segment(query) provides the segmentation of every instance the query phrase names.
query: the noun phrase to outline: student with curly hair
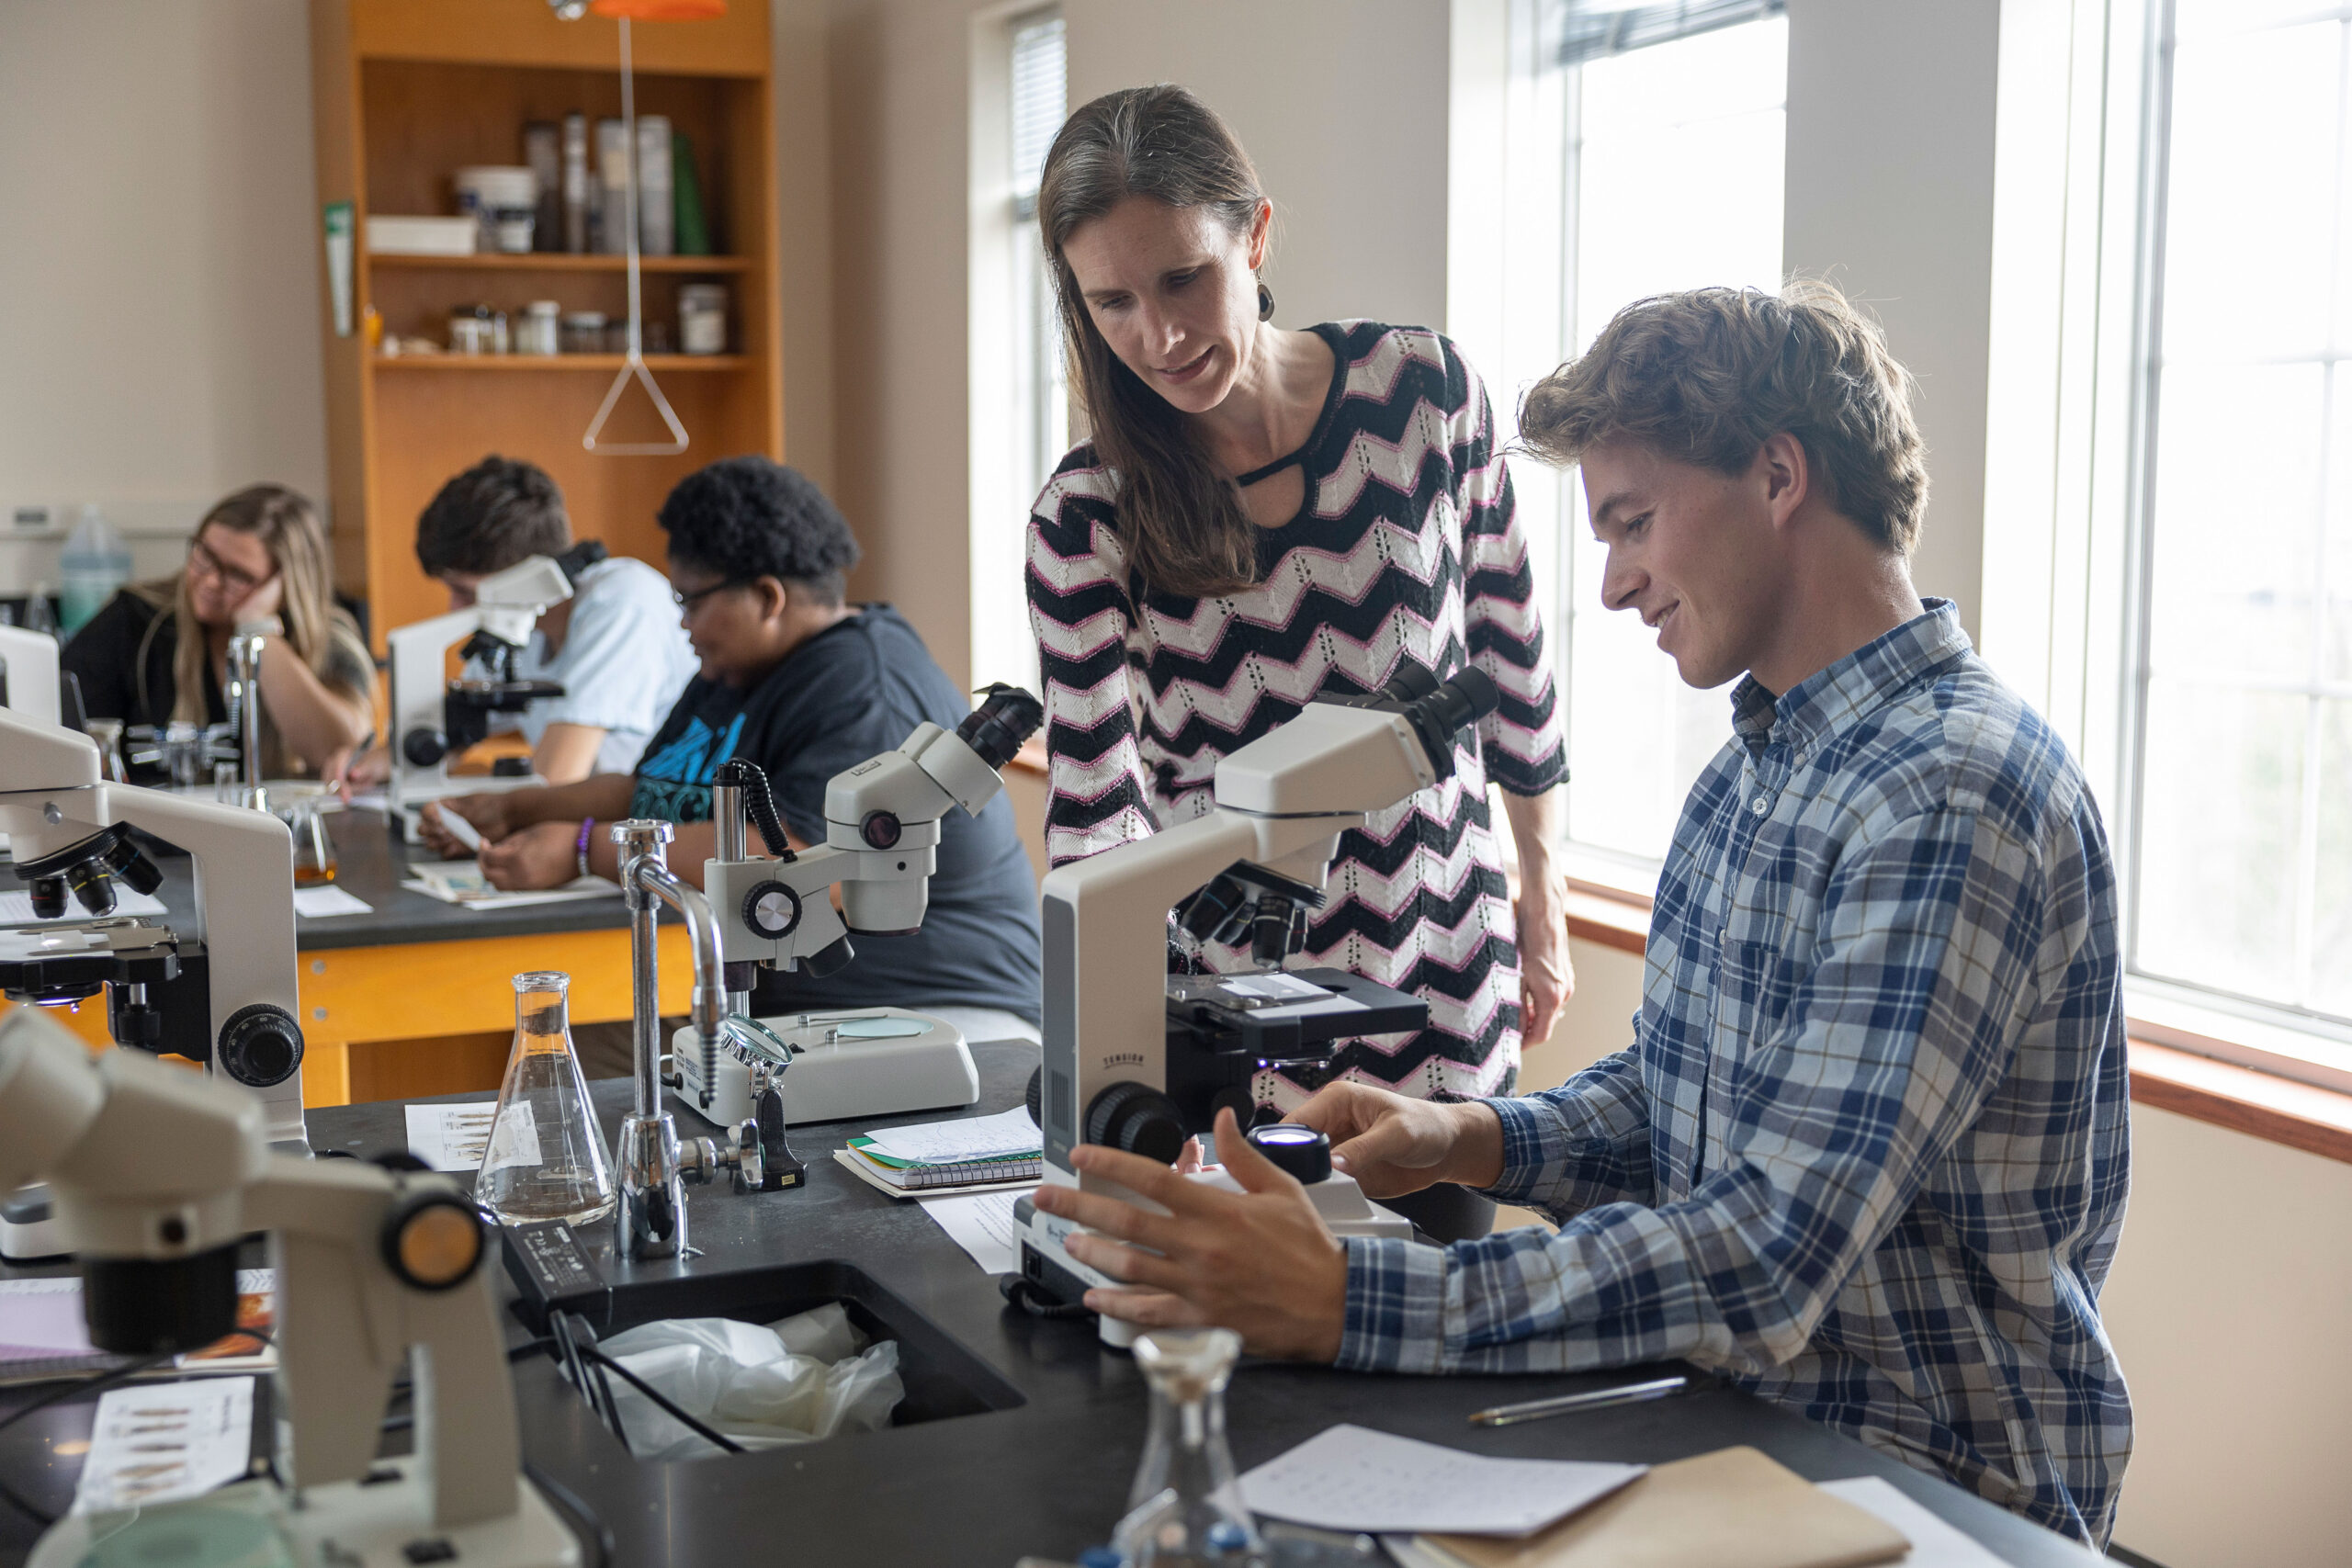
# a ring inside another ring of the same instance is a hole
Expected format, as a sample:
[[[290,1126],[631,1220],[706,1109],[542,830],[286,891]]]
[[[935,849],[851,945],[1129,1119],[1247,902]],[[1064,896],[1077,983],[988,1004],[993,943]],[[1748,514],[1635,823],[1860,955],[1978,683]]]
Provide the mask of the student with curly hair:
[[[955,728],[969,706],[908,622],[888,605],[846,604],[844,576],[859,558],[858,546],[837,509],[805,475],[759,457],[737,457],[710,465],[679,482],[658,514],[668,539],[670,584],[699,668],[629,773],[600,773],[567,786],[462,795],[438,803],[481,831],[483,873],[500,888],[548,888],[584,873],[617,876],[616,852],[603,827],[624,817],[662,818],[680,825],[668,859],[678,875],[697,885],[715,845],[711,780],[719,762],[741,756],[762,766],[794,847],[822,842],[824,786],[834,774],[900,744],[922,720]],[[763,973],[753,1000],[756,1013],[891,1003],[948,1015],[973,1038],[1035,1037],[1039,1013],[1039,931],[1035,883],[1007,802],[1000,797],[975,818],[956,810],[944,820],[924,924],[917,933],[862,943],[859,961],[830,978]],[[428,807],[424,818],[426,841],[444,855],[465,852]]]

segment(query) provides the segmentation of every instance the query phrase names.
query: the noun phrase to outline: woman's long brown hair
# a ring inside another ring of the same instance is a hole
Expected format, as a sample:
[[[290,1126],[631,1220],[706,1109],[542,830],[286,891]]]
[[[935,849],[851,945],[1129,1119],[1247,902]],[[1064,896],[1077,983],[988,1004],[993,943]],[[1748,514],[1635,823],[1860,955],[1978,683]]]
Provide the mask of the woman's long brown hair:
[[[1182,87],[1161,85],[1116,91],[1094,99],[1071,114],[1053,142],[1042,173],[1037,207],[1043,243],[1051,265],[1071,371],[1099,457],[1121,476],[1114,522],[1130,569],[1150,589],[1179,595],[1211,596],[1237,592],[1257,581],[1257,535],[1229,479],[1217,471],[1180,412],[1118,360],[1093,322],[1062,249],[1069,234],[1133,196],[1146,197],[1172,208],[1207,207],[1237,235],[1249,232],[1263,198],[1253,164],[1216,113]]]

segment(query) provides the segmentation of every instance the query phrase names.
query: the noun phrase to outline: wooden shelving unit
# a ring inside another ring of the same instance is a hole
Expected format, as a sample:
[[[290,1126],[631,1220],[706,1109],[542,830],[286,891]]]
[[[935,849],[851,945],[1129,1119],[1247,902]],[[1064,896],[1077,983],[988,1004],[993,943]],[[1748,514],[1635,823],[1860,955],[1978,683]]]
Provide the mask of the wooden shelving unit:
[[[591,354],[548,355],[462,355],[443,354],[379,357],[371,367],[376,373],[441,372],[517,374],[563,374],[585,371],[599,371],[608,379],[626,363],[621,354]],[[733,372],[750,368],[755,362],[744,355],[692,355],[659,354],[644,355],[644,362],[659,379],[674,373]]]
[[[626,318],[625,261],[617,255],[367,255],[355,260],[352,336],[322,320],[329,419],[330,487],[339,587],[368,603],[371,635],[380,653],[387,629],[446,609],[446,595],[415,565],[415,518],[445,479],[492,452],[540,464],[562,485],[576,533],[660,566],[663,541],[653,518],[663,497],[682,476],[718,457],[749,452],[784,457],[768,9],[764,0],[740,0],[718,20],[634,28],[638,112],[664,115],[692,141],[718,255],[643,260],[643,320],[674,325],[677,288],[703,279],[729,288],[730,353],[719,355],[648,355],[647,362],[692,436],[688,451],[671,457],[596,457],[580,441],[622,359],[616,353],[542,356],[377,355],[357,326],[372,307],[388,334],[442,340],[451,309],[481,301],[518,317],[532,299]],[[451,212],[451,173],[465,164],[521,163],[525,122],[619,115],[617,26],[594,17],[561,23],[543,0],[311,0],[319,200],[352,202],[360,242],[368,215]],[[633,388],[606,430],[614,443],[666,439],[650,402]]]
[[[367,259],[371,270],[405,269],[528,273],[625,272],[625,258],[617,255],[536,253],[526,254],[481,254],[463,256],[442,256],[390,253],[371,254]],[[741,256],[641,256],[640,273],[724,275],[753,270],[752,259]]]

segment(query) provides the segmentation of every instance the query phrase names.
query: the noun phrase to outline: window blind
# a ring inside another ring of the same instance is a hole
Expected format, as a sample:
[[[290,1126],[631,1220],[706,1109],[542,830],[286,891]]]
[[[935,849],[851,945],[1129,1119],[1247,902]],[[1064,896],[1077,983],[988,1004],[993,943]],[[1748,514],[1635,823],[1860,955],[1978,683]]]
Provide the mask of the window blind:
[[[1044,160],[1067,115],[1065,25],[1057,9],[1025,14],[1012,20],[1011,88],[1012,192],[1017,217],[1024,220],[1034,217]]]
[[[1567,0],[1561,26],[1558,62],[1563,67],[1785,13],[1785,0],[1681,0],[1678,3],[1627,6],[1604,0]]]

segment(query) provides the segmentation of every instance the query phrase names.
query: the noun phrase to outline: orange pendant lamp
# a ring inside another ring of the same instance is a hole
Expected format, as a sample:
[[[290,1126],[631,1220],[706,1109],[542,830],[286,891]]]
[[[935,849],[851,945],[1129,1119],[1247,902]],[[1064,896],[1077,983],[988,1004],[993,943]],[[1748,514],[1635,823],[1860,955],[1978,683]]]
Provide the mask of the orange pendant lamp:
[[[663,22],[708,20],[723,17],[726,11],[726,0],[591,0],[589,9],[594,15],[609,19]]]

